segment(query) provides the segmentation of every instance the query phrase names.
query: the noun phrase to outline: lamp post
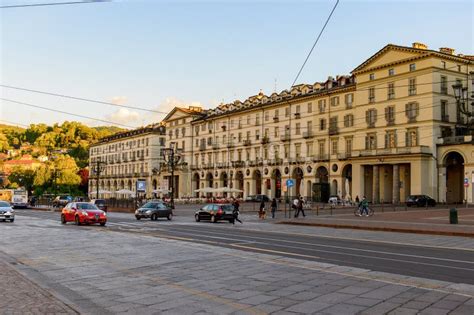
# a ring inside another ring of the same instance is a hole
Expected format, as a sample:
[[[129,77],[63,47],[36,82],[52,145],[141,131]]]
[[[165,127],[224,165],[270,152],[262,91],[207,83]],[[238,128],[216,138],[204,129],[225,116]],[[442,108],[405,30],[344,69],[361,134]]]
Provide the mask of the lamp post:
[[[467,85],[465,88],[460,82],[456,84],[452,85],[453,90],[456,101],[457,108],[460,113],[468,117],[467,125],[472,126],[474,122],[471,118],[474,117],[474,112],[472,108],[469,108],[469,105],[474,106],[474,101],[469,103],[474,97],[472,94],[471,99],[469,96],[468,89]],[[474,94],[474,79],[472,83],[473,85],[473,94]],[[471,73],[471,78],[474,78],[474,73]]]
[[[175,208],[174,201],[174,196],[175,192],[174,185],[174,172],[175,168],[178,164],[181,159],[182,155],[182,149],[178,149],[175,142],[171,142],[169,148],[166,148],[162,149],[162,155],[164,159],[164,161],[168,164],[171,174],[171,184],[170,182],[171,190],[171,208],[173,209]]]
[[[99,184],[100,176],[103,172],[105,168],[105,161],[102,161],[98,159],[92,166],[91,170],[96,176],[96,199],[99,199]]]

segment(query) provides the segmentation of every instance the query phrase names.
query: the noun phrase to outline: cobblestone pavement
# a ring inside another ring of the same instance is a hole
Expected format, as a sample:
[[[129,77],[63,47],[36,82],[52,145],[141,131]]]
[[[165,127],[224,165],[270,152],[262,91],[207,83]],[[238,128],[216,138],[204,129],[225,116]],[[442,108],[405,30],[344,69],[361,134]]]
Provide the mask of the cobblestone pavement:
[[[80,313],[101,314],[115,313],[134,314],[354,314],[474,314],[473,286],[426,280],[423,288],[411,285],[408,277],[399,276],[400,282],[374,279],[385,279],[384,275],[365,270],[288,258],[270,254],[262,254],[147,236],[138,233],[112,232],[105,228],[68,225],[64,226],[57,222],[19,216],[14,224],[2,224],[0,231],[0,249],[5,259],[16,261],[22,273],[45,287],[67,303],[72,303]],[[36,313],[49,313],[39,309]],[[23,305],[19,299],[17,306]]]
[[[1,294],[0,303],[0,314],[78,314],[73,308],[63,303],[56,297],[52,295],[49,291],[42,288],[22,275],[14,268],[10,266],[10,262],[4,259],[0,259],[1,263],[0,274],[0,290]]]

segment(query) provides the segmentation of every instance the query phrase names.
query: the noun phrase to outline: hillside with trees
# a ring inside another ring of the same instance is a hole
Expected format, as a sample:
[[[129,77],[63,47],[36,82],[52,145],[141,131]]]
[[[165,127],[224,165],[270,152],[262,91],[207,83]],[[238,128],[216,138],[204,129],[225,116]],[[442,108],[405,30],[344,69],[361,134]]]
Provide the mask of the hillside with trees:
[[[19,167],[10,172],[7,183],[3,181],[0,185],[12,187],[24,186],[30,190],[34,189],[38,193],[47,192],[70,191],[79,187],[87,193],[87,186],[89,151],[89,146],[102,138],[125,130],[115,127],[102,126],[98,127],[90,127],[78,122],[67,122],[50,126],[43,124],[31,124],[28,128],[23,128],[0,124],[0,153],[9,153],[7,160],[18,159],[25,155],[30,155],[34,158],[47,157],[41,166],[32,170]]]

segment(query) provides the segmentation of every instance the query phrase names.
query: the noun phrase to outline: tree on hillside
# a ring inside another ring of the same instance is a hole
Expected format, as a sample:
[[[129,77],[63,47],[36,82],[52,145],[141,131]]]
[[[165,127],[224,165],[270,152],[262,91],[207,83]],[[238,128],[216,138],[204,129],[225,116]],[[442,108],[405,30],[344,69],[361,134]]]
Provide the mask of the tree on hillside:
[[[32,189],[34,185],[35,173],[35,171],[27,169],[20,168],[16,167],[8,177],[8,179],[12,186],[21,187],[23,187],[30,192],[31,192]]]

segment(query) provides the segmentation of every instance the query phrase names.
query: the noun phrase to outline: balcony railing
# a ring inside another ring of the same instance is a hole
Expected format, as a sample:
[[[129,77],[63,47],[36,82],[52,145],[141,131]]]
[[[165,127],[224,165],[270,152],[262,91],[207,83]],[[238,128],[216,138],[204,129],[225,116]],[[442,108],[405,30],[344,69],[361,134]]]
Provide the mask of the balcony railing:
[[[413,146],[411,147],[409,146],[407,147],[388,148],[384,149],[368,149],[357,151],[352,151],[352,156],[370,156],[389,155],[412,154],[432,154],[430,147],[426,146]]]
[[[449,122],[449,115],[442,115],[441,118],[441,120],[445,122]]]
[[[285,142],[290,140],[290,135],[288,134],[284,134],[286,135],[282,135],[280,138],[281,141]]]
[[[439,138],[438,141],[439,144],[455,144],[472,143],[473,141],[473,136],[471,135],[468,135],[464,136],[454,136]]]
[[[232,142],[228,142],[227,144],[227,148],[233,148],[234,147],[234,143]]]
[[[223,169],[221,168],[227,168],[228,164],[224,162],[218,162],[217,164],[217,168]]]
[[[345,160],[349,158],[350,156],[351,158],[351,152],[346,152],[342,153],[338,153],[337,155],[337,158],[340,160]]]
[[[264,136],[261,141],[262,144],[268,144],[270,142],[269,137]]]
[[[206,145],[204,144],[200,144],[199,149],[201,151],[207,150],[206,149]]]
[[[246,146],[250,146],[251,144],[251,140],[247,139],[243,141],[243,145]]]
[[[294,113],[295,119],[300,119],[301,117],[301,113]]]
[[[308,139],[313,137],[314,136],[312,131],[306,131],[304,132],[303,133],[303,138]]]
[[[218,150],[220,148],[219,144],[215,143],[212,144],[212,149],[214,150]]]
[[[329,155],[327,154],[321,154],[313,156],[312,160],[314,161],[312,162],[317,162],[328,161],[329,159]]]
[[[337,135],[339,133],[339,129],[336,127],[330,127],[329,130],[329,135]]]
[[[275,116],[274,118],[273,116],[273,121],[275,122],[279,122],[279,117]]]
[[[301,164],[305,163],[305,157],[298,156],[300,157],[296,157],[296,163]]]
[[[238,161],[232,161],[232,166],[235,168],[240,168],[245,166],[245,162],[240,160],[236,160]]]

